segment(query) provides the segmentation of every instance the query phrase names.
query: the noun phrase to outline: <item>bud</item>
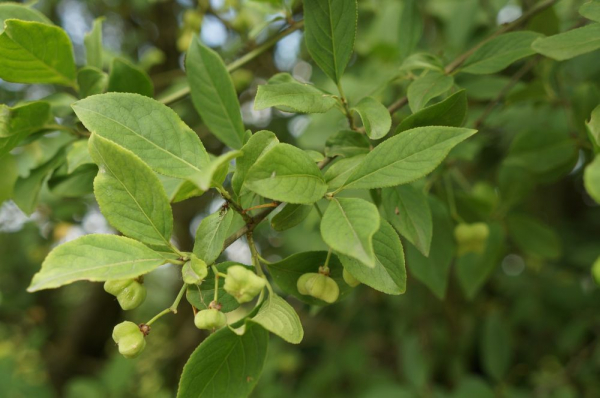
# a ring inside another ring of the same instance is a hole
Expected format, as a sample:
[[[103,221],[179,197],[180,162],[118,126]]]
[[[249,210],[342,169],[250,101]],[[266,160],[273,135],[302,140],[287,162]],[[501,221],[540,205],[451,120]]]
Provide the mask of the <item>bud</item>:
[[[227,321],[225,314],[216,309],[206,309],[198,312],[195,316],[194,320],[195,326],[199,329],[206,329],[210,330],[214,329],[218,329],[226,325]]]
[[[239,303],[243,303],[251,301],[264,287],[266,283],[264,279],[258,276],[251,271],[240,265],[235,265],[227,268],[227,276],[225,279],[224,288],[226,292],[235,297]]]
[[[479,253],[483,253],[485,249],[487,239],[489,235],[489,228],[487,224],[480,222],[479,223],[467,224],[462,223],[456,226],[454,233],[455,238],[458,244],[458,255],[461,256],[470,252]]]
[[[125,280],[114,280],[105,282],[104,287],[105,291],[115,296],[123,310],[131,310],[136,308],[144,302],[147,292],[144,286],[136,280],[132,279]]]
[[[135,358],[145,349],[146,342],[143,334],[135,323],[128,321],[124,321],[114,327],[112,336],[114,341],[118,346],[119,351],[125,358]]]
[[[206,263],[202,260],[192,254],[190,260],[183,265],[182,270],[182,275],[183,281],[187,284],[199,284],[205,279],[208,274],[208,268]]]
[[[308,295],[324,301],[331,304],[337,300],[339,296],[339,288],[336,282],[328,276],[318,273],[305,273],[297,280],[297,288],[300,293],[304,295]]]
[[[356,278],[348,271],[344,268],[343,271],[343,278],[346,283],[351,287],[355,287],[359,285],[361,282]]]

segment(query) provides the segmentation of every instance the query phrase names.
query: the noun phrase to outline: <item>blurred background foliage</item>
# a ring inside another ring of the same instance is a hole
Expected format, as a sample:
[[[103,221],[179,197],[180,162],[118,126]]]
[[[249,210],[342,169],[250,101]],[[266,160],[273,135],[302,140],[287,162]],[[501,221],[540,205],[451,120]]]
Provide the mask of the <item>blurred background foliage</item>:
[[[437,281],[418,274],[419,256],[406,253],[409,276],[407,292],[401,296],[388,296],[361,285],[344,301],[319,310],[292,300],[305,326],[305,339],[300,346],[291,346],[272,336],[265,372],[252,396],[259,397],[565,397],[599,397],[600,389],[600,291],[590,274],[590,266],[600,254],[600,208],[584,193],[581,169],[591,156],[584,123],[600,101],[600,50],[565,62],[537,59],[517,82],[513,77],[529,60],[522,61],[495,75],[456,75],[456,88],[466,88],[469,101],[468,125],[479,124],[481,133],[455,149],[441,169],[449,179],[432,176],[432,191],[442,202],[441,222],[434,227],[433,251],[456,251],[453,238],[436,243],[436,236],[450,235],[453,227],[448,208],[468,222],[484,221],[490,223],[497,248],[481,258],[465,256],[446,264]],[[117,353],[110,336],[113,326],[125,317],[113,297],[103,292],[101,284],[82,283],[29,295],[25,289],[51,247],[86,233],[111,231],[90,193],[76,196],[43,186],[37,210],[29,218],[10,200],[11,192],[0,192],[0,307],[0,397],[174,397],[182,366],[206,333],[193,327],[191,307],[181,306],[180,313],[156,325],[144,355],[127,361]],[[141,66],[151,76],[158,99],[180,88],[186,78],[182,69],[184,52],[194,34],[231,62],[284,27],[286,16],[281,0],[41,0],[34,6],[70,34],[78,62],[85,63],[83,39],[97,17],[105,17],[103,29],[106,65],[118,54]],[[497,29],[500,24],[510,22],[535,5],[536,0],[360,0],[356,50],[342,82],[348,97],[356,101],[369,94],[389,105],[402,96],[414,75],[399,67],[408,56],[401,50],[414,32],[417,52],[426,51],[446,64]],[[327,137],[345,125],[336,115],[291,115],[272,109],[253,111],[255,87],[280,70],[335,91],[322,72],[311,64],[299,30],[281,41],[272,49],[233,74],[246,125],[254,130],[270,129],[284,142],[292,142],[306,149],[322,150]],[[304,223],[280,234],[263,224],[255,234],[264,258],[275,261],[297,252],[325,248],[318,231],[319,216],[314,211]],[[52,157],[69,137],[57,131],[13,151],[16,161],[2,159],[0,180],[25,175]],[[194,230],[202,218],[218,209],[222,200],[212,192],[174,205],[176,241],[185,250],[191,250]],[[147,319],[171,303],[181,276],[167,265],[147,277],[148,300],[127,319]],[[563,0],[530,20],[526,28],[549,35],[583,24],[577,10],[582,1]],[[12,84],[0,80],[0,102],[8,104],[51,96],[60,104],[62,94],[50,86]],[[187,98],[172,106],[198,134],[211,154],[219,154],[225,149],[204,127]],[[240,240],[225,252],[227,259],[249,263],[248,247]],[[397,123],[410,113],[407,106],[394,116]],[[285,0],[300,16],[301,4]]]

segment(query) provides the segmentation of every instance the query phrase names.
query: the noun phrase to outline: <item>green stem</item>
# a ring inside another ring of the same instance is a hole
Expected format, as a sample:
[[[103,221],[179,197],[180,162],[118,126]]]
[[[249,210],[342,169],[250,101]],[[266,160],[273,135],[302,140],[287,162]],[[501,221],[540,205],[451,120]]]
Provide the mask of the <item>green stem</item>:
[[[457,221],[461,223],[465,223],[458,213],[456,206],[452,184],[447,173],[443,178],[444,183],[444,187],[446,191],[448,202],[450,208],[451,216]]]
[[[241,205],[236,202],[226,189],[221,186],[214,187],[219,193],[229,204],[234,210],[235,211],[241,215],[245,222],[247,222],[251,219],[249,215],[247,215]]]
[[[215,276],[215,282],[214,297],[213,299],[214,303],[218,303],[219,280],[219,278],[221,273],[218,270],[216,266],[212,265],[211,268],[212,269]]]
[[[175,300],[172,305],[168,308],[162,311],[156,315],[150,320],[146,323],[146,325],[150,325],[160,318],[164,315],[171,312],[175,314],[177,313],[177,308],[184,295],[187,288],[187,284],[184,284],[180,290]]]
[[[314,206],[316,209],[321,219],[323,218],[323,214],[317,203],[315,201]]]
[[[326,260],[323,266],[323,269],[328,272],[329,271],[329,267],[328,266],[332,253],[332,248],[330,247],[327,255]]]

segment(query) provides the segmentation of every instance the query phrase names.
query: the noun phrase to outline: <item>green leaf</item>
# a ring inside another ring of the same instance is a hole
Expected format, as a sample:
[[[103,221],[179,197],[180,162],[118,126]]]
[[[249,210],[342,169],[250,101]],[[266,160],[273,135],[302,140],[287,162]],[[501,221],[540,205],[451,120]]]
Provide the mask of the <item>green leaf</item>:
[[[139,159],[136,155],[108,140],[93,134],[89,140],[89,151],[92,158],[100,170],[94,182],[94,192],[102,213],[113,226],[126,235],[150,245],[164,246],[169,247],[173,226],[173,218],[171,208],[164,189],[158,178],[148,166]]]
[[[559,61],[570,59],[580,55],[585,54],[600,48],[600,23],[593,23],[580,28],[575,29],[549,37],[536,39],[531,46],[536,52]]]
[[[50,106],[51,115],[55,117],[62,118],[68,118],[73,115],[73,111],[71,105],[77,101],[76,97],[70,94],[63,92],[57,92],[43,98],[43,101],[48,102]]]
[[[200,190],[196,185],[189,181],[172,177],[170,177],[158,174],[158,177],[162,184],[164,188],[168,198],[171,203],[175,203],[194,197],[201,196],[205,191]]]
[[[244,193],[243,185],[248,172],[252,166],[256,163],[258,159],[279,142],[279,141],[273,132],[262,130],[253,134],[242,148],[243,156],[236,160],[236,169],[232,178],[232,188],[238,197]]]
[[[250,321],[258,324],[270,332],[275,334],[291,344],[298,344],[302,341],[304,334],[303,328],[298,315],[292,306],[283,299],[275,294],[271,293],[266,301],[263,303],[258,312]]]
[[[324,178],[328,185],[328,190],[336,190],[343,186],[347,180],[354,171],[363,161],[366,155],[359,155],[353,157],[340,159],[331,165],[324,174]]]
[[[133,152],[157,172],[174,177],[186,179],[196,176],[210,161],[207,153],[198,137],[189,127],[184,124],[176,113],[168,107],[150,98],[135,94],[119,93],[108,93],[89,97],[74,104],[73,108],[81,121],[88,130],[121,146]]]
[[[16,106],[12,108],[0,103],[0,138],[5,138],[13,136],[17,136],[21,140],[33,133],[39,131],[50,119],[50,103],[43,101],[35,101]]]
[[[596,22],[600,22],[600,1],[596,0],[592,0],[583,4],[579,9],[579,14],[588,19],[592,20]]]
[[[385,219],[389,221],[397,231],[416,247],[423,255],[428,256],[432,237],[432,218],[426,194],[420,189],[412,185],[405,185],[388,188],[382,190],[382,200]]]
[[[504,253],[504,249],[505,235],[502,226],[496,223],[489,225],[490,231],[484,251],[482,254],[471,252],[459,257],[456,261],[456,273],[459,284],[465,295],[468,299],[472,300],[490,277],[492,273],[498,266]]]
[[[135,240],[120,236],[91,234],[81,237],[58,246],[46,257],[39,272],[34,275],[31,284],[27,290],[31,292],[58,287],[80,280],[87,280],[97,282],[103,281],[134,278],[151,271],[169,261],[161,255]]]
[[[88,146],[88,139],[83,139],[74,142],[67,151],[66,159],[68,167],[67,172],[71,173],[81,166],[87,164],[92,164],[94,163],[89,153]]]
[[[419,77],[408,86],[407,95],[410,108],[415,113],[425,107],[430,100],[443,94],[452,88],[454,81],[453,77],[437,71],[431,71]]]
[[[431,126],[439,126],[460,127],[464,123],[467,113],[467,98],[465,90],[460,90],[443,101],[422,109],[419,111],[405,118],[396,129],[396,134],[400,133],[407,130],[418,127]]]
[[[260,376],[266,357],[269,338],[268,332],[259,325],[248,323],[244,334],[240,336],[226,327],[221,329],[204,340],[192,354],[183,369],[177,394],[177,398],[244,398],[250,395]]]
[[[321,235],[326,244],[337,252],[356,259],[373,269],[376,263],[372,238],[380,226],[380,219],[376,206],[366,200],[355,198],[332,198],[324,214],[320,226]]]
[[[532,217],[527,215],[510,215],[507,220],[509,234],[512,240],[520,250],[526,254],[545,259],[556,259],[560,257],[562,249],[560,239],[554,230]]]
[[[357,279],[361,282],[383,293],[395,295],[401,294],[406,291],[406,273],[403,248],[400,239],[390,224],[384,220],[381,220],[381,228],[373,235],[373,244],[376,260],[374,268],[365,267],[362,263],[352,258],[346,256],[340,255],[340,259],[344,267]]]
[[[399,26],[399,42],[398,46],[402,58],[405,58],[413,52],[417,45],[423,33],[423,16],[420,14],[417,0],[408,0],[403,2],[403,8],[401,14]]]
[[[210,266],[209,268],[209,272],[206,278],[199,286],[195,285],[188,285],[186,293],[186,298],[190,304],[199,309],[208,309],[209,304],[213,301],[214,297],[215,281],[215,276]],[[224,289],[224,278],[219,278],[218,289],[218,302],[222,305],[221,312],[230,312],[236,310],[240,305],[236,298],[228,294]],[[254,272],[254,268],[249,266],[230,261],[226,261],[215,265],[218,271],[222,273],[227,273],[228,268],[235,265],[241,265]]]
[[[127,61],[121,58],[114,58],[112,64],[109,76],[107,92],[111,92],[134,93],[146,96],[152,98],[154,94],[154,89],[152,81],[145,71],[131,64]]]
[[[310,205],[293,204],[287,203],[284,208],[271,219],[271,225],[274,230],[279,231],[283,231],[294,227],[298,225],[308,217],[314,207]]]
[[[40,83],[57,84],[76,87],[76,70],[71,42],[64,30],[58,27],[38,22],[30,22],[10,19],[5,21],[5,30],[0,36],[0,78],[10,82],[23,83]]]
[[[212,187],[221,185],[226,176],[231,160],[243,155],[243,151],[230,151],[211,160],[194,178],[189,179],[196,184],[201,190],[206,191]]]
[[[414,181],[426,175],[435,169],[447,155],[452,148],[477,132],[476,130],[450,127],[419,127],[402,133],[386,140],[369,153],[344,184],[343,188],[364,189],[380,188],[398,185]]]
[[[465,61],[460,70],[462,72],[474,74],[492,74],[501,71],[516,61],[536,53],[530,46],[536,39],[542,37],[539,33],[528,31],[519,31],[502,34],[485,43],[480,47]]]
[[[91,31],[85,34],[84,43],[86,50],[86,56],[87,66],[96,68],[102,70],[103,64],[102,31],[102,25],[105,18],[101,17],[96,19],[95,18]]]
[[[214,51],[202,44],[195,36],[190,45],[186,59],[186,69],[193,103],[197,111],[208,128],[217,138],[227,145],[235,149],[240,149],[244,143],[244,129],[237,95],[231,78],[220,56]]]
[[[420,251],[408,241],[405,246],[406,260],[411,276],[419,280],[429,288],[440,300],[444,298],[447,290],[450,266],[455,252],[455,245],[452,222],[446,207],[437,199],[430,198],[429,204],[432,211],[433,229],[431,248],[429,257],[425,257]]]
[[[300,204],[311,204],[322,198],[326,191],[327,187],[319,169],[310,156],[300,149],[288,144],[279,143],[269,150],[251,167],[247,174],[244,185],[250,190],[261,196],[279,201]]]
[[[30,215],[35,211],[38,201],[41,189],[44,182],[51,172],[60,166],[65,160],[64,155],[64,151],[60,150],[58,153],[46,162],[31,171],[27,177],[19,177],[15,183],[13,195],[13,200],[17,205],[25,214]]]
[[[344,130],[333,134],[327,140],[325,146],[325,155],[329,157],[334,157],[338,156],[343,157],[352,157],[357,155],[370,153],[370,143],[364,134],[350,130]]]
[[[256,96],[254,106],[254,110],[260,110],[272,107],[276,107],[282,110],[290,112],[311,113],[324,113],[336,105],[337,101],[334,97],[326,93],[311,85],[297,81],[287,73],[281,73],[270,79],[267,85],[259,85]]]
[[[586,190],[589,194],[596,202],[600,204],[600,156],[596,156],[594,160],[588,165],[586,167],[584,171],[584,185]]]
[[[18,171],[16,158],[12,156],[6,156],[4,157],[0,157],[0,170],[3,170],[0,174],[0,205],[4,202],[12,197],[13,195],[14,186],[17,180],[18,176]]]
[[[234,212],[230,210],[222,209],[217,212],[210,215],[202,220],[197,229],[193,251],[196,256],[204,261],[209,265],[213,264],[220,255],[223,250],[223,246],[233,219]]]
[[[357,104],[353,109],[360,115],[366,132],[369,138],[376,140],[384,137],[390,130],[392,121],[391,116],[386,107],[376,100],[370,97],[365,97],[357,103]]]
[[[79,84],[81,98],[85,98],[89,96],[104,93],[108,86],[108,75],[102,71],[93,67],[84,67],[79,70],[77,76],[78,86]]]
[[[306,273],[313,272],[318,272],[319,267],[325,264],[328,252],[324,251],[313,251],[311,252],[303,252],[294,254],[278,262],[268,264],[269,272],[277,286],[284,292],[297,298],[301,301],[308,304],[322,306],[328,303],[308,295],[303,295],[298,292],[297,287],[297,281],[300,276]],[[338,301],[351,292],[352,288],[347,285],[343,279],[343,267],[336,255],[332,255],[328,265],[330,269],[330,277],[334,279],[340,290],[340,294]]]
[[[356,34],[358,17],[356,0],[304,0],[305,33],[306,46],[311,56],[317,64],[334,82],[339,83],[352,54]]]
[[[592,111],[590,119],[586,124],[586,128],[593,140],[593,144],[600,147],[600,104]]]
[[[93,192],[93,182],[98,172],[96,165],[86,165],[79,168],[74,172],[69,174],[67,171],[67,164],[65,163],[53,173],[51,177],[48,181],[48,187],[50,191],[53,194],[59,197],[72,198],[78,198]]]
[[[0,33],[4,32],[5,21],[11,19],[38,22],[52,25],[52,22],[40,12],[32,8],[22,4],[8,2],[0,4]]]
[[[483,324],[483,328],[481,336],[480,345],[481,360],[483,368],[487,374],[500,383],[510,368],[512,352],[510,330],[507,325],[508,320],[502,319],[498,313],[494,312],[487,316]]]

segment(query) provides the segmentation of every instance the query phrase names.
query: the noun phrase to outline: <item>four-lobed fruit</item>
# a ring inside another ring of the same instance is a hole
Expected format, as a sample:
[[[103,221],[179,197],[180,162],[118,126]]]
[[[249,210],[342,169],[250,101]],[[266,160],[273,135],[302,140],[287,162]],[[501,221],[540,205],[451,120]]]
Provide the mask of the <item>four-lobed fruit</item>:
[[[348,271],[344,267],[343,272],[343,278],[346,283],[347,284],[351,287],[355,287],[359,285],[361,282]]]
[[[321,273],[305,273],[297,280],[297,288],[301,295],[309,295],[316,298],[331,304],[337,300],[339,296],[339,288],[336,282],[330,277]]]
[[[206,263],[193,254],[192,254],[189,261],[186,262],[182,268],[182,275],[183,281],[187,284],[199,284],[205,279],[208,274],[208,268]]]
[[[195,326],[199,329],[205,329],[209,330],[218,329],[226,325],[227,322],[226,315],[222,312],[216,309],[206,309],[198,312],[195,316],[194,320]]]
[[[105,291],[115,296],[123,310],[131,310],[136,308],[143,303],[146,297],[146,289],[141,283],[134,279],[127,279],[123,280],[113,280],[105,282],[104,287]]]
[[[471,252],[481,253],[485,250],[486,242],[489,235],[489,228],[487,224],[480,222],[476,223],[470,224],[461,223],[455,227],[454,234],[458,247],[458,257]]]
[[[250,302],[255,296],[259,294],[266,284],[265,280],[246,268],[240,265],[235,265],[227,268],[227,274],[224,285],[224,290],[235,298],[240,303]]]
[[[112,338],[118,346],[119,351],[125,358],[136,358],[144,349],[146,344],[145,337],[138,325],[129,321],[124,321],[113,328]]]

